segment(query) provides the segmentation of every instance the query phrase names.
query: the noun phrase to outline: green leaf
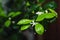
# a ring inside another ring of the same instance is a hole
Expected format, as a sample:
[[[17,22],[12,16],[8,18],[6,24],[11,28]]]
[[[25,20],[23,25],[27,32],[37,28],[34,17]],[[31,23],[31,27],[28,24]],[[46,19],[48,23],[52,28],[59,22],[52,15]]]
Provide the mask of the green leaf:
[[[22,26],[20,30],[22,30],[22,31],[27,29],[31,26],[29,25],[26,25]]]
[[[55,15],[54,13],[47,13],[45,16],[46,19],[50,19],[56,16]]]
[[[43,35],[44,31],[44,29],[43,25],[42,25],[38,23],[35,25],[35,30],[37,34],[42,35]]]
[[[48,10],[52,13],[55,14],[53,15],[57,17],[57,13],[52,9],[49,8]]]
[[[7,20],[4,25],[7,27],[9,27],[11,23],[11,21],[9,20]]]
[[[30,6],[30,3],[28,2],[27,1],[26,6]]]
[[[15,17],[21,14],[21,12],[18,12],[14,13],[16,12],[11,12],[11,14],[10,12],[8,16],[13,17]]]
[[[1,17],[7,17],[7,15],[3,12],[5,11],[1,11],[0,14]]]
[[[15,14],[15,12],[12,12],[7,15],[10,16],[11,16]]]
[[[21,20],[16,24],[20,25],[23,24],[27,24],[32,22],[32,20],[27,19],[23,19]]]
[[[43,15],[38,15],[37,19],[36,20],[36,21],[40,21],[44,20],[45,16],[44,18],[45,14],[41,14]]]

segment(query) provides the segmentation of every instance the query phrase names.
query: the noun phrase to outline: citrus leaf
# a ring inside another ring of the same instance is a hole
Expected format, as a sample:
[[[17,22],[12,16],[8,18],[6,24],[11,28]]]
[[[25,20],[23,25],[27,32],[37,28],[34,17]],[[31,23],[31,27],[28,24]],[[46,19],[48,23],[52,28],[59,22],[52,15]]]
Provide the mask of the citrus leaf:
[[[16,12],[11,12],[11,14],[10,12],[8,16],[13,17],[15,17],[21,14],[21,12],[18,12],[14,13]]]
[[[52,13],[55,14],[53,15],[57,17],[57,13],[52,9],[49,8],[48,10]]]
[[[11,21],[9,20],[7,20],[4,25],[7,27],[9,27],[11,23]]]
[[[50,19],[56,16],[55,15],[54,13],[47,13],[45,16],[46,19]]]
[[[42,25],[38,23],[35,25],[35,30],[37,34],[42,35],[43,35],[44,31],[44,29],[43,25]]]
[[[37,19],[36,20],[36,21],[40,21],[44,20],[45,16],[44,18],[45,14],[41,14],[43,15],[38,15]]]
[[[32,20],[27,19],[23,19],[21,20],[16,24],[20,25],[23,24],[27,24],[32,22]]]
[[[20,30],[22,30],[22,31],[27,29],[31,26],[29,25],[26,25],[22,26]]]

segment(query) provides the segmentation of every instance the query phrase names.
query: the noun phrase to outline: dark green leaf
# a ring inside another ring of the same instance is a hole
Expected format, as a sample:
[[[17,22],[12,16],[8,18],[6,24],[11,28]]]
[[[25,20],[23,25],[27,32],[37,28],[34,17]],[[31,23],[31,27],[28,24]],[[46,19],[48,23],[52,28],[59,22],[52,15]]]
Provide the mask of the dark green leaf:
[[[2,30],[4,29],[0,28],[0,33],[4,31]]]
[[[20,30],[22,30],[22,31],[27,29],[31,26],[29,25],[26,25],[22,26]]]
[[[42,25],[38,23],[35,25],[35,30],[37,34],[42,35],[44,33],[44,29],[43,25]]]
[[[16,24],[20,25],[23,24],[27,24],[32,22],[32,20],[27,19],[23,19],[21,20]]]
[[[57,4],[53,1],[49,2],[43,6],[45,7],[44,8],[48,9],[47,8],[55,9],[57,6]]]

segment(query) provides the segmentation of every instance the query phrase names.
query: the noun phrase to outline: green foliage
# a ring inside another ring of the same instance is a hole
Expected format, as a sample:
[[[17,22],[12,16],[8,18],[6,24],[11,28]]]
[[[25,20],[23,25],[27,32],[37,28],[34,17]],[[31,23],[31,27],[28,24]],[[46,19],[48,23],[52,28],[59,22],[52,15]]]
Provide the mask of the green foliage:
[[[57,3],[56,5],[55,1],[51,1],[51,2],[46,3],[44,6],[45,9],[49,8],[53,9],[57,8]]]
[[[16,12],[11,12],[11,14],[10,12],[8,16],[13,18],[14,17],[15,17],[21,14],[21,12],[18,12],[14,13]]]
[[[49,23],[52,22],[57,18],[57,13],[54,10],[58,6],[56,4],[54,1],[51,1],[43,5],[43,6],[41,6],[43,2],[45,2],[45,0],[37,0],[37,2],[35,0],[29,0],[29,1],[28,0],[26,1],[25,0],[20,0],[19,1],[17,0],[15,2],[16,5],[12,6],[12,9],[11,10],[12,12],[9,12],[7,16],[2,8],[2,7],[0,7],[0,24],[2,27],[10,28],[10,26],[12,26],[12,29],[21,29],[19,31],[24,31],[24,30],[27,30],[28,28],[32,27],[33,29],[35,29],[34,31],[36,31],[37,34],[39,34],[39,35],[43,35],[44,32],[45,30],[45,26],[48,25],[48,23],[47,22],[49,21]],[[3,28],[0,28],[0,32],[2,31]],[[13,10],[18,10],[18,11],[13,11]],[[54,20],[52,20],[53,18]],[[47,12],[46,12],[47,9]],[[17,2],[19,2],[17,3]],[[3,20],[3,19],[5,19]],[[14,28],[14,27],[16,27]],[[40,5],[41,4],[41,5]],[[47,24],[46,23],[47,23]],[[3,26],[2,26],[3,25]]]

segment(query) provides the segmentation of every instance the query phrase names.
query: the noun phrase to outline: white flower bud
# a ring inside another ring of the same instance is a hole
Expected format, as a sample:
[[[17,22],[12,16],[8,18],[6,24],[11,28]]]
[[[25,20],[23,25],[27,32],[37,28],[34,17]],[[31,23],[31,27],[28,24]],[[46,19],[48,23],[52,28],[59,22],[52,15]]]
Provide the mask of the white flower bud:
[[[11,17],[7,18],[10,20],[11,20]]]
[[[12,21],[13,25],[15,22],[16,21]]]
[[[44,14],[44,12],[37,12],[35,13],[39,15]]]
[[[48,10],[45,10],[46,13],[48,13]]]

